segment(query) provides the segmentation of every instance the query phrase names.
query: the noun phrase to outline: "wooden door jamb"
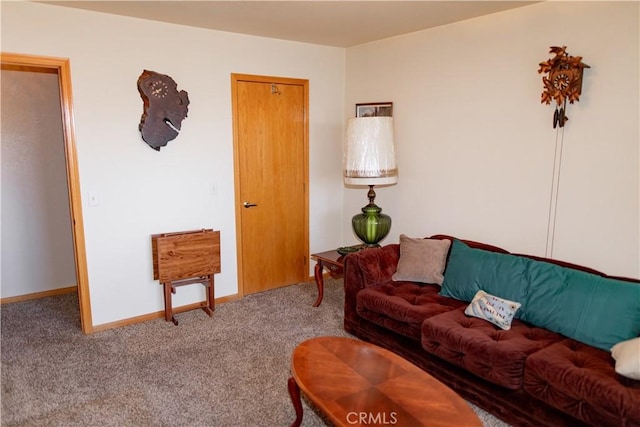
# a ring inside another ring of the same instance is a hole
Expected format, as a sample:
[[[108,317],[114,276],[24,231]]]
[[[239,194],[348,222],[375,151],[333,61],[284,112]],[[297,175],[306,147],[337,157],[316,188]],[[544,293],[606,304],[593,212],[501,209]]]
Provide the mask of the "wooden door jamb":
[[[1,52],[0,56],[1,64],[52,69],[56,70],[59,78],[59,85],[65,147],[66,168],[70,205],[77,285],[81,325],[82,333],[89,334],[93,332],[86,254],[81,196],[75,139],[75,130],[72,97],[70,62],[68,58],[61,58]]]

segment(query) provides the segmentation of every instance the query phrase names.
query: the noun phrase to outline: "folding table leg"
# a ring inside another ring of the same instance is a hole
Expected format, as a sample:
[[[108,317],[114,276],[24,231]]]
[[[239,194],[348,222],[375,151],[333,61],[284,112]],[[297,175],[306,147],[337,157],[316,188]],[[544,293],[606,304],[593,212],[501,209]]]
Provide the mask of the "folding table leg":
[[[206,290],[207,295],[206,300],[207,305],[202,307],[205,312],[211,317],[213,316],[213,311],[215,310],[214,305],[215,307],[214,292],[214,280],[213,275],[209,275],[206,283],[207,284],[203,283],[207,289]]]
[[[165,317],[165,321],[172,321],[176,325],[178,325],[178,322],[173,315],[172,306],[172,291],[173,291],[171,282],[163,282],[164,290],[164,295]]]

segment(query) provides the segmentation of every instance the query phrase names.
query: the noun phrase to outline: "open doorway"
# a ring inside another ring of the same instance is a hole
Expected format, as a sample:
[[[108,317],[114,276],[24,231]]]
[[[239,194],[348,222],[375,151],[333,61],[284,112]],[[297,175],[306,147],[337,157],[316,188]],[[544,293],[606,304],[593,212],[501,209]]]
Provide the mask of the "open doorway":
[[[59,108],[53,108],[60,117],[62,137],[51,136],[52,144],[62,142],[63,153],[59,153],[62,178],[66,175],[66,181],[60,184],[64,187],[55,191],[55,185],[40,191],[48,196],[56,197],[56,202],[68,205],[68,209],[62,205],[62,215],[67,215],[62,221],[68,223],[67,232],[72,236],[52,237],[60,241],[51,243],[55,247],[47,248],[37,248],[46,251],[60,251],[49,258],[51,275],[57,277],[56,281],[65,280],[69,277],[74,278],[78,294],[81,325],[83,333],[91,333],[93,328],[92,324],[88,286],[81,202],[75,145],[69,60],[62,58],[56,58],[6,53],[1,53],[2,70],[17,74],[27,73],[44,76],[44,79],[34,79],[32,85],[42,85],[43,92],[48,80],[53,79],[53,85],[57,82],[57,86],[46,90],[59,92]],[[35,148],[26,137],[16,143],[15,138],[20,134],[14,134],[11,138],[17,151],[22,149],[26,152]],[[41,165],[54,161],[55,153],[52,151],[39,154],[46,159],[40,161],[39,173],[44,171]],[[16,185],[6,187],[3,179],[3,202],[10,199],[4,191],[19,191],[20,187]],[[70,265],[66,268],[61,264],[65,264],[64,252],[69,252],[68,256]],[[32,127],[38,126],[37,121],[25,120]],[[46,295],[49,291],[45,290],[41,292],[33,292],[33,294]],[[3,282],[5,274],[5,263],[3,254]],[[38,287],[25,289],[26,294]],[[50,219],[44,214],[38,218]],[[39,208],[47,211],[46,204]],[[33,267],[37,268],[37,261],[33,261]],[[5,236],[3,231],[3,246],[5,245]],[[29,265],[29,260],[25,260],[25,264]],[[10,293],[17,293],[14,288]],[[4,104],[8,99],[2,99]],[[3,141],[5,136],[3,126]],[[17,212],[11,212],[14,217]],[[20,155],[15,159],[20,160]],[[3,284],[3,294],[5,288]],[[5,164],[3,160],[3,169]]]

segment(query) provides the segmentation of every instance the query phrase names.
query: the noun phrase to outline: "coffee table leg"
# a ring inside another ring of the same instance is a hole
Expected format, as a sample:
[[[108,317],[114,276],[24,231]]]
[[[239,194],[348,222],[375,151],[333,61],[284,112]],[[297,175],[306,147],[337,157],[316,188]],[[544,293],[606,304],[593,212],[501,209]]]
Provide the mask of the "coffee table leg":
[[[317,307],[321,304],[323,297],[324,286],[323,279],[323,265],[321,260],[318,260],[314,269],[314,276],[318,290],[318,296],[316,301],[313,305],[313,307]]]
[[[291,427],[298,427],[302,424],[303,412],[299,387],[293,377],[290,377],[288,381],[288,390],[296,413],[296,417],[295,421],[291,425]]]

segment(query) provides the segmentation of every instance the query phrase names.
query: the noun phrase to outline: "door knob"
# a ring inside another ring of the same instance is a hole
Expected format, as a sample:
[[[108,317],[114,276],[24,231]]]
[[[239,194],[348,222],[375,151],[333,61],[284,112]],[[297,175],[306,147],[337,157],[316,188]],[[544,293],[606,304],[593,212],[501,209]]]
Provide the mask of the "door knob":
[[[243,204],[243,205],[245,208],[256,207],[257,205],[258,204],[252,203],[245,201]]]

